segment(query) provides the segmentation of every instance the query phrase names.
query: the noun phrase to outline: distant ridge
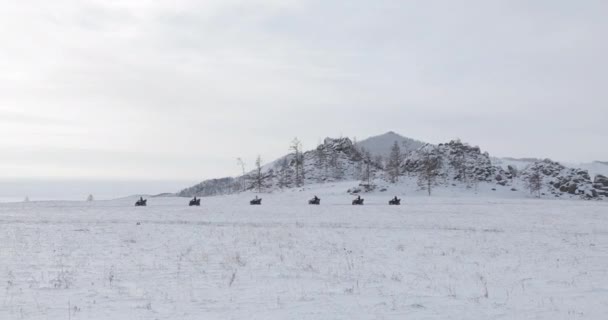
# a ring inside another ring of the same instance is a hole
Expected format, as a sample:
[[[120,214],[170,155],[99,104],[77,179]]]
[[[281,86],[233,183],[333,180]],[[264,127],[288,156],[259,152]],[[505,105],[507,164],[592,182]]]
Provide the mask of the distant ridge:
[[[513,161],[530,162],[536,162],[541,161],[544,159],[532,158],[518,158],[508,157],[504,157],[501,159]]]
[[[408,152],[420,149],[422,147],[427,143],[400,135],[392,131],[386,133],[381,135],[370,137],[357,143],[356,146],[370,152],[373,155],[379,155],[385,158],[389,156],[391,149],[396,141],[403,152]]]

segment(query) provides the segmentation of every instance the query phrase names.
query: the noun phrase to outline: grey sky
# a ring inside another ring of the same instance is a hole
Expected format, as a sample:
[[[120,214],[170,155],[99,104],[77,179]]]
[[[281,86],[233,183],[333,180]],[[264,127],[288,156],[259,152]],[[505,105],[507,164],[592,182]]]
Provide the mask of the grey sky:
[[[326,136],[355,136],[362,138],[392,130],[413,138],[436,143],[459,137],[497,156],[548,157],[564,161],[607,160],[608,76],[608,1],[505,1],[363,1],[218,0],[198,1],[171,0],[5,1],[0,6],[0,177],[145,178],[163,179],[206,178],[238,173],[235,158],[241,155],[250,165],[258,153],[267,161],[286,153],[289,141],[297,135],[309,149]]]

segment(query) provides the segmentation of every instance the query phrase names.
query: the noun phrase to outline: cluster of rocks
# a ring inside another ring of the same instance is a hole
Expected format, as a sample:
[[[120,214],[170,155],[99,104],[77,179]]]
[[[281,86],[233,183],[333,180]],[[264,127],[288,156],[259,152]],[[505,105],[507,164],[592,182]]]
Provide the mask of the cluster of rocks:
[[[487,182],[491,181],[499,169],[493,166],[488,152],[482,152],[479,147],[469,145],[455,140],[435,146],[429,145],[409,155],[403,166],[405,172],[415,174],[424,170],[424,162],[426,157],[430,156],[439,159],[440,166],[439,177],[448,184],[452,181],[458,181],[466,183],[483,182]]]
[[[500,167],[494,167],[494,170],[495,174],[494,179],[498,185],[504,186],[511,185],[512,185],[514,179],[518,176],[518,172],[517,168],[513,167],[514,166],[509,165],[506,170]],[[511,191],[515,191],[517,190],[513,190]]]
[[[329,152],[342,153],[348,156],[355,157],[359,157],[358,151],[352,141],[348,138],[340,138],[336,139],[330,138],[326,138],[323,143],[317,147],[318,151],[320,149]]]
[[[608,180],[606,180],[606,190],[598,190],[598,186],[603,186],[603,183],[593,183],[589,174],[586,170],[571,168],[566,167],[557,162],[547,159],[535,162],[526,168],[521,175],[523,182],[534,173],[539,173],[543,180],[543,184],[547,186],[548,191],[556,197],[560,197],[565,195],[576,196],[585,199],[591,199],[604,196],[608,196]],[[597,181],[603,181],[599,175],[600,179]]]
[[[369,185],[364,183],[360,183],[357,187],[354,187],[347,190],[347,193],[355,195],[364,192],[371,192],[379,188],[378,187],[378,186],[374,184]],[[381,192],[386,192],[388,189],[385,187],[383,187],[378,190]]]
[[[608,197],[608,177],[601,175],[597,175],[594,180],[594,182],[593,186],[599,196]]]
[[[359,180],[364,161],[362,153],[349,138],[340,138],[336,139],[330,138],[326,138],[323,143],[313,150],[304,153],[305,184],[312,183],[329,182],[345,180]],[[295,163],[292,161],[289,166],[294,167]],[[378,168],[374,165],[374,171]]]

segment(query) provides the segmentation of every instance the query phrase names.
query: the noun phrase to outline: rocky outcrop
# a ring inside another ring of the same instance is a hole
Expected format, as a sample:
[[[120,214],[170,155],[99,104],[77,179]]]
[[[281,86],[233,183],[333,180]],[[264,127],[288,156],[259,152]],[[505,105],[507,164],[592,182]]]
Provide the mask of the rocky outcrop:
[[[597,175],[594,180],[594,182],[593,187],[594,187],[597,194],[601,196],[608,197],[608,177],[601,175]]]
[[[602,175],[597,175],[594,180],[594,183],[598,185],[608,187],[608,177],[606,177]]]
[[[521,174],[522,180],[525,181],[531,175],[535,173],[539,173],[543,179],[543,183],[551,194],[557,197],[569,196],[570,197],[578,197],[586,199],[596,198],[601,195],[594,189],[594,184],[591,180],[589,173],[585,170],[572,168],[568,168],[560,164],[549,159],[536,162],[527,167]]]
[[[465,183],[488,182],[498,178],[498,182],[509,178],[510,174],[493,166],[488,153],[482,152],[479,147],[469,145],[456,140],[444,144],[440,144],[436,146],[428,145],[419,150],[409,154],[403,166],[404,172],[411,174],[417,174],[424,170],[424,160],[427,155],[438,158],[441,165],[441,169],[439,175],[441,179],[445,184],[449,184],[453,181],[457,181]]]
[[[478,147],[469,145],[456,140],[437,145],[428,144],[421,148],[407,153],[400,170],[407,179],[417,179],[424,173],[426,160],[431,157],[439,163],[438,169],[432,169],[437,176],[434,183],[448,187],[463,184],[470,187],[479,183],[492,183],[515,191],[525,189],[527,179],[534,173],[539,173],[542,178],[542,194],[550,194],[556,197],[564,197],[588,199],[599,199],[608,198],[608,178],[599,174],[592,180],[587,170],[569,168],[548,159],[535,161],[522,170],[512,166],[502,167],[494,166],[489,155]],[[327,138],[316,148],[302,154],[304,161],[304,177],[296,183],[301,187],[308,184],[341,181],[365,181],[371,167],[371,177],[369,187],[382,180],[389,181],[388,172],[382,167],[381,160],[371,160],[348,138],[331,139]],[[210,196],[234,193],[255,188],[250,184],[256,173],[251,172],[241,177],[208,180],[177,193],[181,196]],[[264,166],[262,170],[265,191],[296,187],[295,171],[296,167],[296,158],[294,154],[289,154]]]

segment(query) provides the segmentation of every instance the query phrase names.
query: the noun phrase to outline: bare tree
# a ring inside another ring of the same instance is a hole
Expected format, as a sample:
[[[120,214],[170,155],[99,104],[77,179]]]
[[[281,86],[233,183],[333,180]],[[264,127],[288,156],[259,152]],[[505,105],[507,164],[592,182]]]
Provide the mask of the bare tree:
[[[538,167],[537,167],[535,168],[534,168],[532,173],[526,177],[525,184],[526,188],[530,191],[531,194],[538,198],[539,198],[541,197],[541,193],[543,181],[543,177]]]
[[[459,181],[465,183],[468,181],[467,176],[468,170],[467,172],[466,157],[465,152],[461,149],[456,149],[455,152],[456,152],[451,159],[450,164],[454,169],[457,174],[453,177]],[[460,142],[457,139],[456,142]]]
[[[241,170],[242,174],[240,180],[240,189],[243,190],[245,189],[245,183],[246,167],[245,163],[242,158],[238,157],[236,160],[237,164]]]
[[[262,168],[262,161],[261,156],[256,157],[255,168],[252,178],[251,176],[250,178],[252,182],[251,187],[257,190],[258,193],[262,192],[266,187],[267,187],[266,182],[269,177],[269,176],[264,174]]]
[[[293,171],[290,166],[287,157],[283,157],[279,162],[279,165],[277,173],[277,183],[279,188],[283,188],[290,187],[292,182],[291,175],[292,177]]]
[[[363,174],[363,178],[362,180],[366,181],[368,186],[371,186],[371,181],[373,177],[374,174],[372,160],[372,156],[370,152],[366,151],[363,153],[364,157],[363,161],[364,163]]]
[[[325,150],[320,144],[315,151],[315,161],[316,159],[315,167],[319,170],[317,170],[319,174],[317,178],[318,183],[319,182],[323,182],[326,180],[327,176],[327,156],[325,152]]]
[[[379,154],[374,156],[374,162],[375,164],[378,168],[383,170],[385,168],[384,163],[384,159],[381,154],[380,156]]]
[[[421,165],[419,174],[418,183],[423,189],[428,191],[428,195],[431,196],[433,186],[435,185],[441,168],[441,159],[434,149],[425,149],[422,153]]]
[[[302,186],[304,182],[304,156],[302,150],[302,145],[299,139],[296,136],[292,141],[290,148],[294,153],[295,171],[295,183],[296,187]]]
[[[508,165],[507,170],[508,168],[508,171],[511,175],[512,178],[516,178],[519,174],[519,171],[516,166],[514,166]]]
[[[358,142],[356,137],[354,137],[352,141],[353,147],[352,151],[353,151],[351,156],[353,161],[359,161],[363,159],[363,156],[365,151],[364,147],[360,146]]]
[[[401,176],[401,165],[403,160],[403,156],[401,150],[397,141],[395,141],[391,149],[391,150],[386,168],[388,172],[391,183],[396,183],[399,179],[400,174]]]
[[[246,169],[245,166],[246,166],[245,163],[242,158],[239,157],[236,159],[237,165],[241,169],[243,177],[245,174]]]
[[[340,180],[343,179],[344,175],[344,171],[342,167],[342,165],[339,158],[339,154],[335,151],[332,151],[330,155],[329,161],[329,165],[331,169],[332,173],[332,178],[336,180]]]
[[[361,147],[362,148],[355,148],[354,158],[352,159],[356,162],[355,165],[355,174],[356,178],[362,180],[366,180],[365,173],[365,160],[364,156],[366,151],[365,148]]]

